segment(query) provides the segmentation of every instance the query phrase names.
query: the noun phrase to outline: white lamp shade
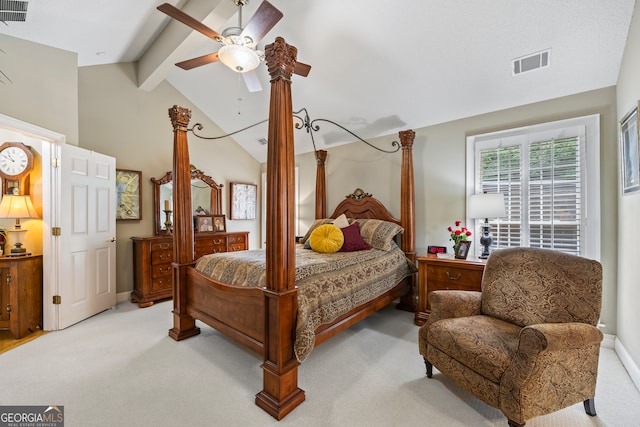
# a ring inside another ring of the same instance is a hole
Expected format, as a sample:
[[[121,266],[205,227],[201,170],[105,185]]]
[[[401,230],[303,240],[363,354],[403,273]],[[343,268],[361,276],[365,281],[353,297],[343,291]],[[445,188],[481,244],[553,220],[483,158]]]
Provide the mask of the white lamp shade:
[[[22,219],[23,218],[37,218],[39,217],[35,209],[29,196],[27,195],[4,195],[0,203],[0,218]]]
[[[468,216],[471,218],[481,219],[488,218],[499,218],[505,216],[505,206],[503,194],[493,194],[483,193],[483,194],[470,195],[468,202]]]
[[[221,47],[218,52],[218,56],[221,62],[233,70],[242,73],[256,69],[260,63],[260,59],[257,53],[252,49],[242,45],[230,44]]]

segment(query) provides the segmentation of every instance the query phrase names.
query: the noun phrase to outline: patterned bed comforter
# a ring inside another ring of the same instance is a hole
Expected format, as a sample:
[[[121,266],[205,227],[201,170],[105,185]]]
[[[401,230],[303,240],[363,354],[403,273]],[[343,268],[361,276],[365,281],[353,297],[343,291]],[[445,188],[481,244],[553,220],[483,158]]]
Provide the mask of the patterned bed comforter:
[[[299,247],[296,248],[296,284],[298,288],[298,309],[295,346],[295,353],[298,360],[303,361],[311,352],[314,347],[315,339],[314,331],[320,325],[329,323],[341,315],[362,304],[377,297],[392,288],[403,278],[418,271],[415,267],[405,256],[401,249],[396,246],[389,251],[371,249],[363,251],[323,254]],[[251,286],[266,287],[265,256],[264,250],[251,250],[208,255],[199,259],[196,264],[196,270],[220,282],[238,286]]]

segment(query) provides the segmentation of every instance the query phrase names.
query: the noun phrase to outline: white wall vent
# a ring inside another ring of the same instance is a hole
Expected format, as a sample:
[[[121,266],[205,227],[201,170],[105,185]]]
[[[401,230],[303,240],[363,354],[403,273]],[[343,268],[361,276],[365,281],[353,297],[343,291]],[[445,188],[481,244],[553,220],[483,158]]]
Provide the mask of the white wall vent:
[[[520,74],[542,68],[547,68],[550,64],[550,56],[551,48],[543,51],[517,58],[512,61],[512,73],[514,76]]]
[[[266,145],[268,144],[268,140],[265,138],[259,138],[258,141],[261,145]]]
[[[24,22],[26,19],[26,15],[27,11],[28,1],[12,0],[0,0],[0,21],[9,22]]]

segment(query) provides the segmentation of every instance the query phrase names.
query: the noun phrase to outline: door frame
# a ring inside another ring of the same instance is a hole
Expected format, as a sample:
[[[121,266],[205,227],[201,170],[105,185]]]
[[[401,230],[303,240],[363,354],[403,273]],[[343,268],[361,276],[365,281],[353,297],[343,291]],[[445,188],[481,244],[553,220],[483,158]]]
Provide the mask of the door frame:
[[[58,280],[59,274],[58,269],[59,243],[52,235],[51,229],[55,224],[59,224],[60,212],[59,200],[60,176],[52,165],[53,160],[60,157],[60,146],[66,143],[66,136],[57,132],[46,129],[8,116],[0,114],[0,128],[15,132],[42,141],[42,214],[43,270],[43,330],[58,330],[58,306],[52,303],[53,295],[57,294]]]

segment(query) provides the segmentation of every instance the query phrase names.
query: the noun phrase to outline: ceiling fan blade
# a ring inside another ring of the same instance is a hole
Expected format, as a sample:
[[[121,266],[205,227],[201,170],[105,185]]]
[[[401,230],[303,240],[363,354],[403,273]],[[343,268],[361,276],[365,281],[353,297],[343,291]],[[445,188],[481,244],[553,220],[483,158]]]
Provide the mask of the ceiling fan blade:
[[[255,70],[253,70],[243,73],[241,73],[245,83],[250,93],[251,92],[258,92],[262,90],[262,87],[257,74]]]
[[[283,13],[276,8],[267,1],[263,1],[253,16],[246,25],[241,34],[242,37],[247,36],[251,38],[256,45],[275,25],[283,16]]]
[[[219,61],[218,52],[209,54],[187,60],[175,64],[175,65],[185,70],[189,70],[200,66]]]
[[[306,78],[310,71],[311,67],[310,65],[298,62],[296,62],[293,73],[299,75]]]
[[[210,38],[216,40],[222,37],[220,34],[203,24],[169,3],[164,3],[157,7],[158,10],[166,14],[172,18],[184,24]]]

